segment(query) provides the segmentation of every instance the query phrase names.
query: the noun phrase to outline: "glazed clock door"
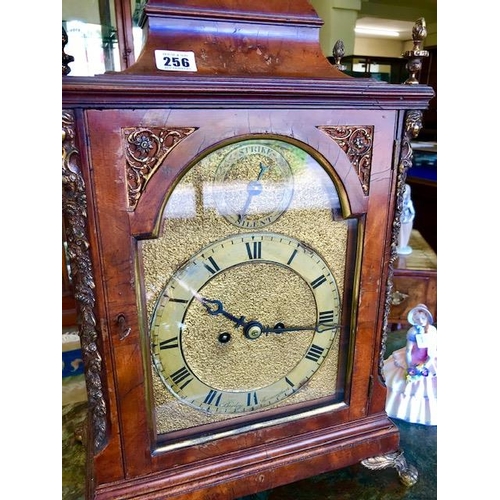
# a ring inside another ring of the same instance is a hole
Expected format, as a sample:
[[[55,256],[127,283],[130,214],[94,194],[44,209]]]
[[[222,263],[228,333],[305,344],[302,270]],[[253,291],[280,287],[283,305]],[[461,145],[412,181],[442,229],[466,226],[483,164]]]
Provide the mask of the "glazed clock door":
[[[381,328],[383,283],[372,279],[373,268],[380,272],[386,255],[383,239],[371,242],[367,253],[365,237],[375,231],[390,232],[389,212],[385,206],[393,185],[391,140],[398,114],[392,111],[376,112],[312,110],[155,109],[151,110],[88,110],[87,117],[97,222],[101,228],[98,245],[103,256],[103,293],[106,297],[121,434],[110,439],[126,460],[128,479],[158,470],[172,479],[185,472],[188,492],[200,478],[200,463],[209,460],[211,469],[237,484],[237,467],[254,465],[266,471],[266,460],[256,451],[260,446],[273,451],[297,479],[300,475],[297,457],[308,451],[295,436],[314,431],[333,448],[341,424],[362,419],[372,432],[386,432],[389,446],[395,447],[395,431],[376,417],[384,407],[366,404],[366,394],[383,388],[373,384],[373,327]],[[109,462],[110,449],[96,458],[96,464]],[[264,476],[263,490],[279,469]],[[338,453],[339,460],[352,463],[353,457]]]
[[[157,433],[162,439],[171,440],[175,432],[182,429],[200,433],[199,426],[213,424],[220,428],[232,426],[236,417],[264,418],[263,410],[291,410],[291,405],[328,398],[332,404],[342,401],[343,387],[337,387],[339,378],[343,379],[346,356],[340,353],[340,338],[349,334],[350,307],[343,308],[349,232],[356,229],[355,221],[342,220],[339,196],[329,175],[305,150],[283,138],[270,137],[236,139],[218,146],[205,156],[198,156],[180,178],[166,201],[159,238],[141,241],[140,252],[148,317],[147,322],[154,368],[152,372]],[[213,439],[210,433],[201,439]]]

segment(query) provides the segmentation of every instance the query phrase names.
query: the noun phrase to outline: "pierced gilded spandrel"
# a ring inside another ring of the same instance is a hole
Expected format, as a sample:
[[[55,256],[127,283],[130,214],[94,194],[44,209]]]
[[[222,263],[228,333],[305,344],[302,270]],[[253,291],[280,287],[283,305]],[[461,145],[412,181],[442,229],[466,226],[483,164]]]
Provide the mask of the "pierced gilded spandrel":
[[[129,207],[133,209],[135,208],[147,184],[162,163],[165,158],[176,145],[195,131],[196,129],[192,127],[188,128],[169,128],[167,129],[155,127],[150,128],[138,127],[122,129],[126,161],[126,166],[127,190]]]
[[[341,148],[347,156],[358,175],[364,194],[368,196],[370,187],[369,183],[370,179],[372,155],[373,151],[373,137],[374,127],[370,125],[362,126],[351,126],[344,125],[340,126],[319,126],[318,129],[322,131],[332,138]]]
[[[276,140],[260,140],[255,142],[272,147],[284,158],[290,167],[293,184],[291,199],[282,213],[271,223],[249,228],[240,226],[220,213],[220,193],[223,188],[230,190],[235,197],[232,202],[235,207],[244,207],[248,197],[247,185],[259,177],[260,163],[266,162],[266,155],[257,159],[254,171],[244,161],[234,162],[234,171],[225,171],[225,178],[235,180],[222,187],[217,180],[217,170],[232,151],[241,146],[241,141],[210,154],[193,166],[183,177],[172,192],[165,208],[161,234],[158,239],[143,241],[141,245],[145,276],[145,287],[148,318],[149,322],[159,297],[177,269],[192,256],[211,243],[235,234],[246,234],[258,231],[278,233],[293,237],[309,246],[323,258],[334,277],[342,298],[344,287],[348,225],[346,221],[339,220],[340,206],[339,199],[331,179],[324,169],[307,153],[294,145]],[[251,272],[244,265],[238,271],[238,278],[228,277],[226,282],[214,280],[210,286],[221,286],[232,295],[241,298],[239,310],[234,314],[248,314],[247,310],[252,311],[252,305],[245,296],[245,288],[263,289],[272,302],[274,297],[268,290],[280,290],[279,297],[294,310],[283,315],[293,314],[297,321],[314,321],[317,310],[309,311],[312,306],[306,298],[309,285],[299,279],[300,285],[293,287],[293,280],[283,277],[283,270],[269,265],[266,273]],[[210,415],[186,405],[168,392],[153,369],[153,379],[156,409],[156,423],[159,434],[234,417],[225,415]],[[286,405],[333,395],[336,390],[340,335],[337,334],[327,357],[315,375],[301,390],[275,406]],[[284,168],[266,178],[262,176],[262,193],[256,196],[269,196],[268,203],[273,204],[275,191],[288,193],[289,181],[283,178]],[[297,343],[302,346],[303,356],[311,334],[305,333],[303,341],[294,342],[293,337],[283,335],[278,342],[282,343],[281,352],[295,352]],[[228,388],[234,383],[229,374],[227,379],[215,377],[211,382]],[[259,221],[259,205],[255,203],[249,211],[249,220]],[[278,358],[274,363],[276,372],[281,375],[284,368]],[[266,200],[260,201],[263,213],[267,212]],[[263,360],[270,360],[261,344]],[[191,362],[195,365],[197,354],[189,353],[195,358]],[[248,380],[245,389],[252,385]],[[273,368],[266,368],[268,375]],[[267,379],[258,383],[268,383]]]

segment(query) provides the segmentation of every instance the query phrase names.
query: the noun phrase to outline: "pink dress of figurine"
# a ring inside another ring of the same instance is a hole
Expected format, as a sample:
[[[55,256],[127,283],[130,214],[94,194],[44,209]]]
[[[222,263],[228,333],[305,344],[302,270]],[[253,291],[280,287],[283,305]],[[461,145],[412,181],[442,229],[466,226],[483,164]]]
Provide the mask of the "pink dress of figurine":
[[[384,374],[387,388],[386,411],[389,416],[409,422],[427,425],[437,425],[437,331],[433,324],[433,316],[424,304],[419,304],[408,312],[408,321],[412,326],[407,333],[406,346],[393,352],[384,362]]]

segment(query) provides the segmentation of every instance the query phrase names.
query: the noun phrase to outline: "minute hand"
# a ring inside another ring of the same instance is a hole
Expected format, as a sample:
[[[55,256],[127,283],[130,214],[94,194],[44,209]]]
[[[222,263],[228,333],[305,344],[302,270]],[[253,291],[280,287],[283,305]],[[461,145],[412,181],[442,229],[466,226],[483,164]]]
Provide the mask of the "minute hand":
[[[276,334],[298,331],[314,331],[319,333],[330,330],[338,329],[343,326],[339,324],[327,324],[321,323],[315,326],[301,327],[288,327],[280,328],[262,327],[262,333],[278,333]]]

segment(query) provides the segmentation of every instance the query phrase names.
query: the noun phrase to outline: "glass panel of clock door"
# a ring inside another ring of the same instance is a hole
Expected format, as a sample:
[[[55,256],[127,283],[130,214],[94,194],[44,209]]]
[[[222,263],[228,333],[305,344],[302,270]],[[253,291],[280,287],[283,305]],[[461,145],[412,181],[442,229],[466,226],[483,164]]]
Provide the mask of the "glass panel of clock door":
[[[151,348],[155,427],[159,435],[218,422],[230,423],[235,418],[258,418],[261,413],[294,405],[304,409],[327,399],[331,404],[343,401],[346,364],[345,348],[350,329],[352,274],[348,269],[357,222],[342,218],[339,194],[327,170],[298,144],[275,138],[252,138],[226,144],[210,151],[191,165],[168,196],[162,219],[162,229],[158,239],[144,240],[140,246]]]

